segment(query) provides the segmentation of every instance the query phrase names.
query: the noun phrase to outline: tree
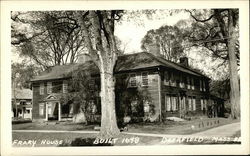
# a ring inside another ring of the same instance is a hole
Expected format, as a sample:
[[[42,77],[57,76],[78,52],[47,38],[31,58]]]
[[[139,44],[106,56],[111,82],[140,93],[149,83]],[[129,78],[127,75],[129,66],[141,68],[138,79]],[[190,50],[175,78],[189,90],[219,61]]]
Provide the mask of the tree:
[[[115,80],[113,75],[114,73],[114,69],[119,51],[118,51],[115,38],[114,33],[115,20],[119,19],[121,16],[121,11],[114,10],[110,11],[91,11],[77,12],[78,19],[82,32],[82,36],[84,36],[86,46],[93,61],[94,61],[100,72],[101,86],[101,90],[100,94],[101,98],[101,124],[100,137],[111,137],[115,136],[119,134],[119,130],[117,124],[115,109],[115,91],[114,93]]]
[[[141,49],[145,51],[150,52],[151,48],[151,46],[154,46],[158,48],[160,52],[160,53],[165,59],[176,62],[180,59],[178,58],[183,55],[183,52],[184,48],[182,47],[183,39],[183,35],[180,29],[176,26],[169,26],[165,25],[167,26],[163,26],[158,29],[154,30],[149,30],[142,40],[141,43]]]
[[[240,93],[238,75],[238,67],[237,65],[239,60],[238,27],[238,23],[239,9],[213,9],[211,10],[187,10],[195,21],[193,29],[194,31],[190,34],[191,42],[193,42],[195,46],[201,46],[209,50],[213,55],[215,57],[223,59],[229,62],[230,83],[230,87],[231,93],[230,91],[231,112],[232,118],[240,118]]]
[[[45,69],[51,66],[58,65],[62,65],[68,63],[74,63],[78,60],[78,55],[84,48],[83,44],[83,40],[81,36],[81,30],[78,25],[76,20],[74,18],[74,12],[70,11],[65,11],[51,12],[49,11],[45,12],[41,12],[37,11],[35,12],[12,12],[12,39],[11,43],[17,48],[22,56],[25,56],[30,58]]]

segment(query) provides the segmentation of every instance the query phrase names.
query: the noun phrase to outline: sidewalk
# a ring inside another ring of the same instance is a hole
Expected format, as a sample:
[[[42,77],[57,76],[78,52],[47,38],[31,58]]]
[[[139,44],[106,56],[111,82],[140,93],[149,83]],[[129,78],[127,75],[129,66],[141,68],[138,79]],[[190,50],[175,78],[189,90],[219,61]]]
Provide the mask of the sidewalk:
[[[221,126],[214,128],[201,132],[193,134],[191,135],[194,136],[211,136],[218,137],[216,136],[224,137],[228,137],[233,136],[236,132],[241,130],[240,122],[236,122],[238,123],[234,123]]]

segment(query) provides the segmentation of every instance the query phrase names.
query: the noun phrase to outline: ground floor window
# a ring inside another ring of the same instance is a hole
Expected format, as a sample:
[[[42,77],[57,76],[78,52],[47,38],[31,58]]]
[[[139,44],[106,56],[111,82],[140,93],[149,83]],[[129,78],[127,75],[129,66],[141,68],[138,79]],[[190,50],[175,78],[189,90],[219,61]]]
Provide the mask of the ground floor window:
[[[201,110],[206,110],[207,108],[207,100],[203,98],[201,100]]]
[[[178,104],[177,100],[177,96],[171,95],[166,95],[165,98],[165,105],[166,111],[177,111],[179,107]]]
[[[39,106],[39,115],[44,115],[44,103],[40,103]]]
[[[196,98],[191,96],[189,97],[188,98],[188,110],[191,111],[195,111],[196,109]]]

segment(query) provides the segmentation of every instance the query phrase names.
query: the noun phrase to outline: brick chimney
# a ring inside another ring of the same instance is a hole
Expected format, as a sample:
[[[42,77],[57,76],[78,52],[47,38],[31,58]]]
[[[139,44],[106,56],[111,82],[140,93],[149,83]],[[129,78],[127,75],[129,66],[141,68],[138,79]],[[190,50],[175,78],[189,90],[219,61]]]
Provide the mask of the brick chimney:
[[[84,53],[83,54],[79,54],[78,57],[78,61],[76,62],[80,63],[84,63],[92,59],[90,57],[88,54]]]
[[[180,59],[180,63],[182,66],[189,67],[188,60],[188,58],[186,57],[181,57]]]

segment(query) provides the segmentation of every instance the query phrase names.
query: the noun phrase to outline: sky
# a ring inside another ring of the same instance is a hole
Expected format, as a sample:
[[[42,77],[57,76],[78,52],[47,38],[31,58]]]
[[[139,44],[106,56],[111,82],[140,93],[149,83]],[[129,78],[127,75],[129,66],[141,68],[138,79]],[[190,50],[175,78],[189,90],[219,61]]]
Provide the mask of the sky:
[[[161,11],[157,11],[152,18],[146,18],[148,17],[142,15],[135,18],[131,18],[130,20],[124,20],[120,23],[116,24],[115,29],[115,34],[122,42],[122,49],[124,48],[126,54],[141,52],[141,41],[148,31],[152,29],[157,29],[164,25],[168,25],[170,26],[175,25],[178,21],[183,20],[190,18],[189,14],[183,12],[175,13],[170,16],[168,12]],[[188,54],[190,64],[191,64],[195,67],[204,71],[210,76],[214,78],[214,79],[218,79],[225,76],[219,74],[217,73],[223,71],[226,69],[221,69],[216,71],[212,68],[217,66],[219,62],[211,60],[211,58],[203,55],[205,54],[194,49]],[[15,62],[20,62],[25,58],[21,58],[16,52],[12,52],[12,60]],[[208,58],[204,60],[203,58]]]
[[[162,26],[165,25],[171,25],[171,26],[175,24],[180,20],[189,18],[189,15],[186,13],[181,13],[175,14],[171,16],[166,14],[163,10],[163,12],[157,12],[153,19],[149,19],[145,17],[140,18],[141,22],[143,23],[142,25],[138,25],[136,21],[124,21],[120,24],[116,25],[115,30],[115,35],[119,37],[125,47],[125,53],[127,53],[140,52],[141,50],[140,45],[141,47],[141,42],[142,38],[146,35],[147,31],[148,31],[152,29],[157,29]]]

